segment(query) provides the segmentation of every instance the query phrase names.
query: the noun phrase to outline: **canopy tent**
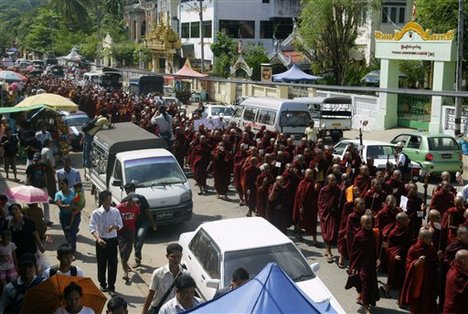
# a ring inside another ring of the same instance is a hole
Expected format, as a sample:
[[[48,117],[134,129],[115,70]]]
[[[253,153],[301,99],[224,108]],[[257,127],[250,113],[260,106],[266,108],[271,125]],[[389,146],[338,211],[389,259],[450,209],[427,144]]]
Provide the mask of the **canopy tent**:
[[[59,59],[63,59],[69,61],[73,61],[75,62],[84,60],[83,59],[83,57],[77,52],[76,47],[73,47],[68,55],[60,57],[59,58]]]
[[[285,72],[273,75],[273,81],[279,82],[284,81],[282,82],[299,81],[313,81],[321,79],[323,77],[318,76],[310,75],[304,72],[303,72],[295,63],[291,68],[286,71]]]
[[[194,313],[336,313],[328,301],[320,303],[315,303],[302,293],[298,287],[276,263],[269,263],[265,267],[257,276],[238,288],[216,299],[204,303],[190,311]]]
[[[15,106],[17,108],[25,107],[29,107],[35,105],[43,105],[54,110],[60,110],[69,111],[73,112],[78,110],[78,105],[77,105],[68,99],[62,96],[56,94],[48,93],[41,93],[27,98],[22,101]]]
[[[35,105],[20,107],[0,107],[0,115],[4,114],[20,112],[29,111],[42,108],[45,106],[40,104],[39,105]]]
[[[191,78],[207,77],[206,76],[208,75],[200,73],[192,69],[189,59],[186,59],[186,61],[184,65],[179,71],[175,73],[175,75],[180,76]]]

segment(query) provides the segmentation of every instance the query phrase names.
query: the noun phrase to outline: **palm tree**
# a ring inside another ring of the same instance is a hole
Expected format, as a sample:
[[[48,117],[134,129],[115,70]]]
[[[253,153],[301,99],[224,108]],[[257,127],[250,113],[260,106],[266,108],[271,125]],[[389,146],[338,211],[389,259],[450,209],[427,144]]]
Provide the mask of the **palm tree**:
[[[92,4],[92,0],[49,0],[50,5],[59,13],[61,14],[67,23],[75,23],[82,24],[86,22],[89,18],[88,9]]]

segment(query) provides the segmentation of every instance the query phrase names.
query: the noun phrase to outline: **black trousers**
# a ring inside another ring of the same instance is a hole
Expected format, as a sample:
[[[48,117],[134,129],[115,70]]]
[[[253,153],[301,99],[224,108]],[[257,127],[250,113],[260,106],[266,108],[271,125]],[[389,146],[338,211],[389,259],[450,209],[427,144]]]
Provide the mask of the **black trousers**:
[[[111,238],[109,239],[102,239],[107,243],[105,248],[101,247],[96,241],[96,253],[98,273],[98,279],[100,283],[101,287],[107,287],[112,290],[115,289],[115,285],[117,273],[118,257],[118,242],[117,238]],[[106,279],[106,270],[108,271],[107,276],[107,282]]]

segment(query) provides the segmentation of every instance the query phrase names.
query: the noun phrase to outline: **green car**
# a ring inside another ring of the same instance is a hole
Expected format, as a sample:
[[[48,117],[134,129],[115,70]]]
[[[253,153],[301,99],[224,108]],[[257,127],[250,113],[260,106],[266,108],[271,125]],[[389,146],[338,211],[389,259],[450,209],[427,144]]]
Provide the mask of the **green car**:
[[[440,173],[444,171],[449,171],[452,175],[458,172],[463,173],[463,168],[462,153],[459,145],[453,136],[440,133],[426,133],[422,132],[414,133],[408,132],[410,133],[403,133],[395,137],[391,142],[392,143],[396,144],[400,142],[404,144],[403,151],[412,161],[420,163],[423,169],[430,172],[431,175]]]

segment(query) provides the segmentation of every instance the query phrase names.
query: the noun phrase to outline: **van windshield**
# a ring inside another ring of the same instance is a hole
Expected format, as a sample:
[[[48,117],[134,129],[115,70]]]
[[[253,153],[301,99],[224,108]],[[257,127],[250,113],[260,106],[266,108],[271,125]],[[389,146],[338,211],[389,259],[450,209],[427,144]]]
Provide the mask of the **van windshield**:
[[[281,112],[280,121],[280,127],[307,127],[309,123],[311,120],[310,113],[306,111],[288,111],[290,110]]]
[[[126,182],[134,182],[141,186],[166,185],[170,184],[185,183],[187,179],[174,158],[165,156],[167,157],[152,157],[125,161],[124,165],[125,169]]]

